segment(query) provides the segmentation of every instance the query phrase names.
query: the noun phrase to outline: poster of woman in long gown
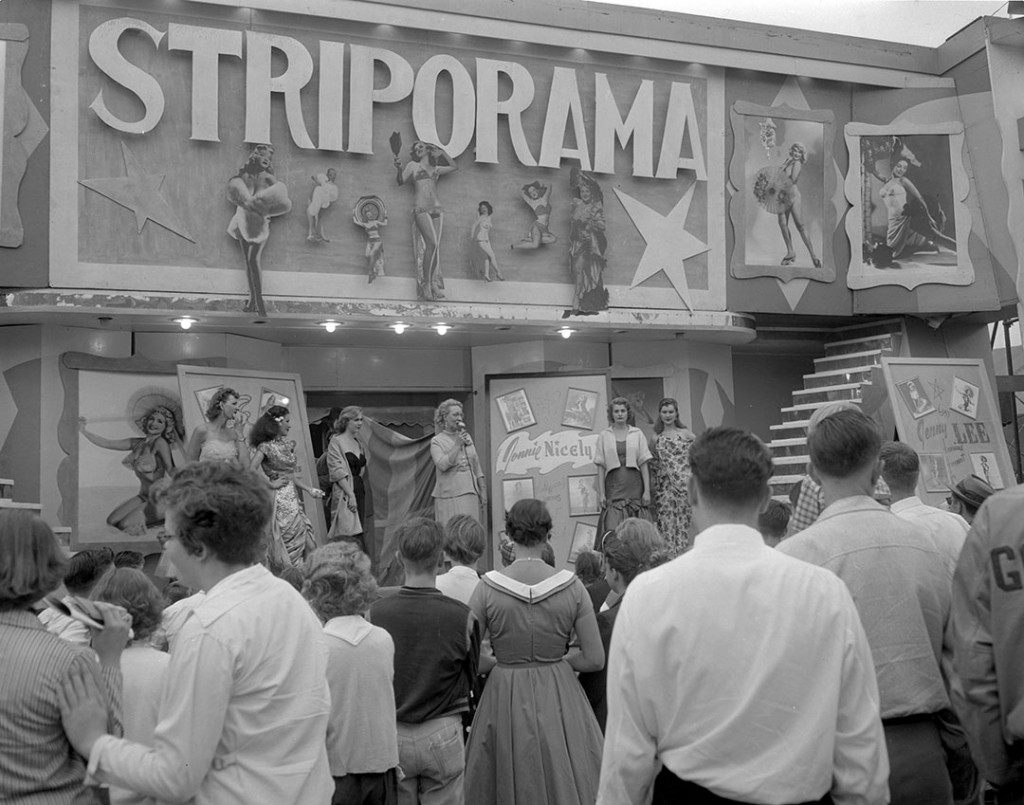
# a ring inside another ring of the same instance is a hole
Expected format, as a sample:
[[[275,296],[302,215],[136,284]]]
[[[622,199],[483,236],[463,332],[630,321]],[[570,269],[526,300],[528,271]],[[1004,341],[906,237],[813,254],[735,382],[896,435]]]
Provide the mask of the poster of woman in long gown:
[[[846,227],[852,250],[847,286],[856,289],[898,284],[910,290],[922,284],[970,285],[974,280],[974,270],[966,244],[971,230],[971,213],[965,202],[971,186],[963,161],[964,134],[962,122],[940,124],[885,126],[847,123],[846,138],[851,157],[845,188],[847,199],[855,206],[846,217]]]

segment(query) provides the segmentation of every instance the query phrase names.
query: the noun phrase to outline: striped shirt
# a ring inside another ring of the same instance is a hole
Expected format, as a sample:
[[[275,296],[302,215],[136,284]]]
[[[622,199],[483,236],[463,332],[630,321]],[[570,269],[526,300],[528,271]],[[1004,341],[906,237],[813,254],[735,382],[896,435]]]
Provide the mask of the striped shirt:
[[[119,669],[100,668],[95,655],[90,649],[73,645],[48,632],[32,612],[25,610],[0,611],[0,800],[7,805],[67,805],[83,793],[85,762],[71,749],[63,730],[57,696],[61,686],[73,671],[84,671],[94,674],[102,689],[106,689],[111,705],[111,727],[120,732],[120,701],[121,677]]]

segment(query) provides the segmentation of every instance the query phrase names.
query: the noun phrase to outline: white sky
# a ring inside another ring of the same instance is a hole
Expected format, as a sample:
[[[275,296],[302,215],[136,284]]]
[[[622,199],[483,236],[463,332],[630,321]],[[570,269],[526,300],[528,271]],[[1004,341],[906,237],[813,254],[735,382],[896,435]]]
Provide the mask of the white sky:
[[[979,16],[1006,16],[1006,2],[987,0],[600,0],[606,3],[659,9],[706,16],[891,41],[931,46],[937,46]]]

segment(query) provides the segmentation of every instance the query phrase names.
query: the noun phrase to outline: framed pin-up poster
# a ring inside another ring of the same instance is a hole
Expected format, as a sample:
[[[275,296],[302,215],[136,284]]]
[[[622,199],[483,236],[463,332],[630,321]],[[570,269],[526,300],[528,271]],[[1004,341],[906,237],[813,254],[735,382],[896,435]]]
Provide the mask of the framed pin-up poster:
[[[736,237],[731,266],[732,275],[737,278],[776,277],[785,282],[799,277],[829,283],[837,276],[830,242],[836,227],[836,211],[832,201],[837,183],[832,154],[835,135],[834,113],[827,109],[812,110],[798,109],[786,105],[764,106],[740,100],[731,105],[730,116],[734,137],[734,150],[729,169],[730,190],[729,211]]]
[[[972,221],[966,202],[970,182],[963,162],[964,130],[961,122],[928,125],[896,124],[885,127],[853,122],[845,126],[845,137],[850,156],[850,169],[845,181],[845,195],[853,207],[845,220],[852,253],[847,285],[853,290],[886,285],[899,285],[910,290],[923,284],[971,285],[975,277],[967,246]]]
[[[248,444],[248,438],[256,421],[274,405],[287,409],[289,431],[283,438],[294,451],[297,479],[316,489],[317,477],[302,385],[299,374],[267,372],[179,365],[177,372],[186,432],[190,440],[197,427],[206,421],[210,401],[223,389],[231,389],[237,398],[231,426],[247,440],[241,447],[241,461],[248,467],[252,461],[252,451]],[[322,544],[328,530],[321,502],[302,492],[301,496],[306,515],[312,523],[317,542]]]
[[[64,404],[58,428],[58,441],[66,456],[58,468],[57,486],[61,501],[58,517],[62,525],[72,528],[68,547],[75,551],[103,545],[146,553],[160,551],[157,534],[163,526],[163,515],[148,498],[152,486],[186,461],[183,407],[176,375],[177,364],[136,357],[115,359],[71,352],[60,355],[59,370],[64,390]]]

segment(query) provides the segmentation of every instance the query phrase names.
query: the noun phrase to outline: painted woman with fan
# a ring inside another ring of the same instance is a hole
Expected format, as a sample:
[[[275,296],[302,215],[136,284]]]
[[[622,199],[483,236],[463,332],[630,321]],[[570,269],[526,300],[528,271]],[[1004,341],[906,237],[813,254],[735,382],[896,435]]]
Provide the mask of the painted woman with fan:
[[[789,149],[787,159],[779,166],[769,166],[762,168],[754,175],[753,194],[760,205],[768,212],[777,215],[779,227],[787,250],[780,264],[786,266],[794,264],[797,259],[788,222],[792,219],[816,269],[821,267],[821,261],[816,255],[803,221],[800,192],[797,183],[807,158],[807,148],[801,142],[794,142]]]

